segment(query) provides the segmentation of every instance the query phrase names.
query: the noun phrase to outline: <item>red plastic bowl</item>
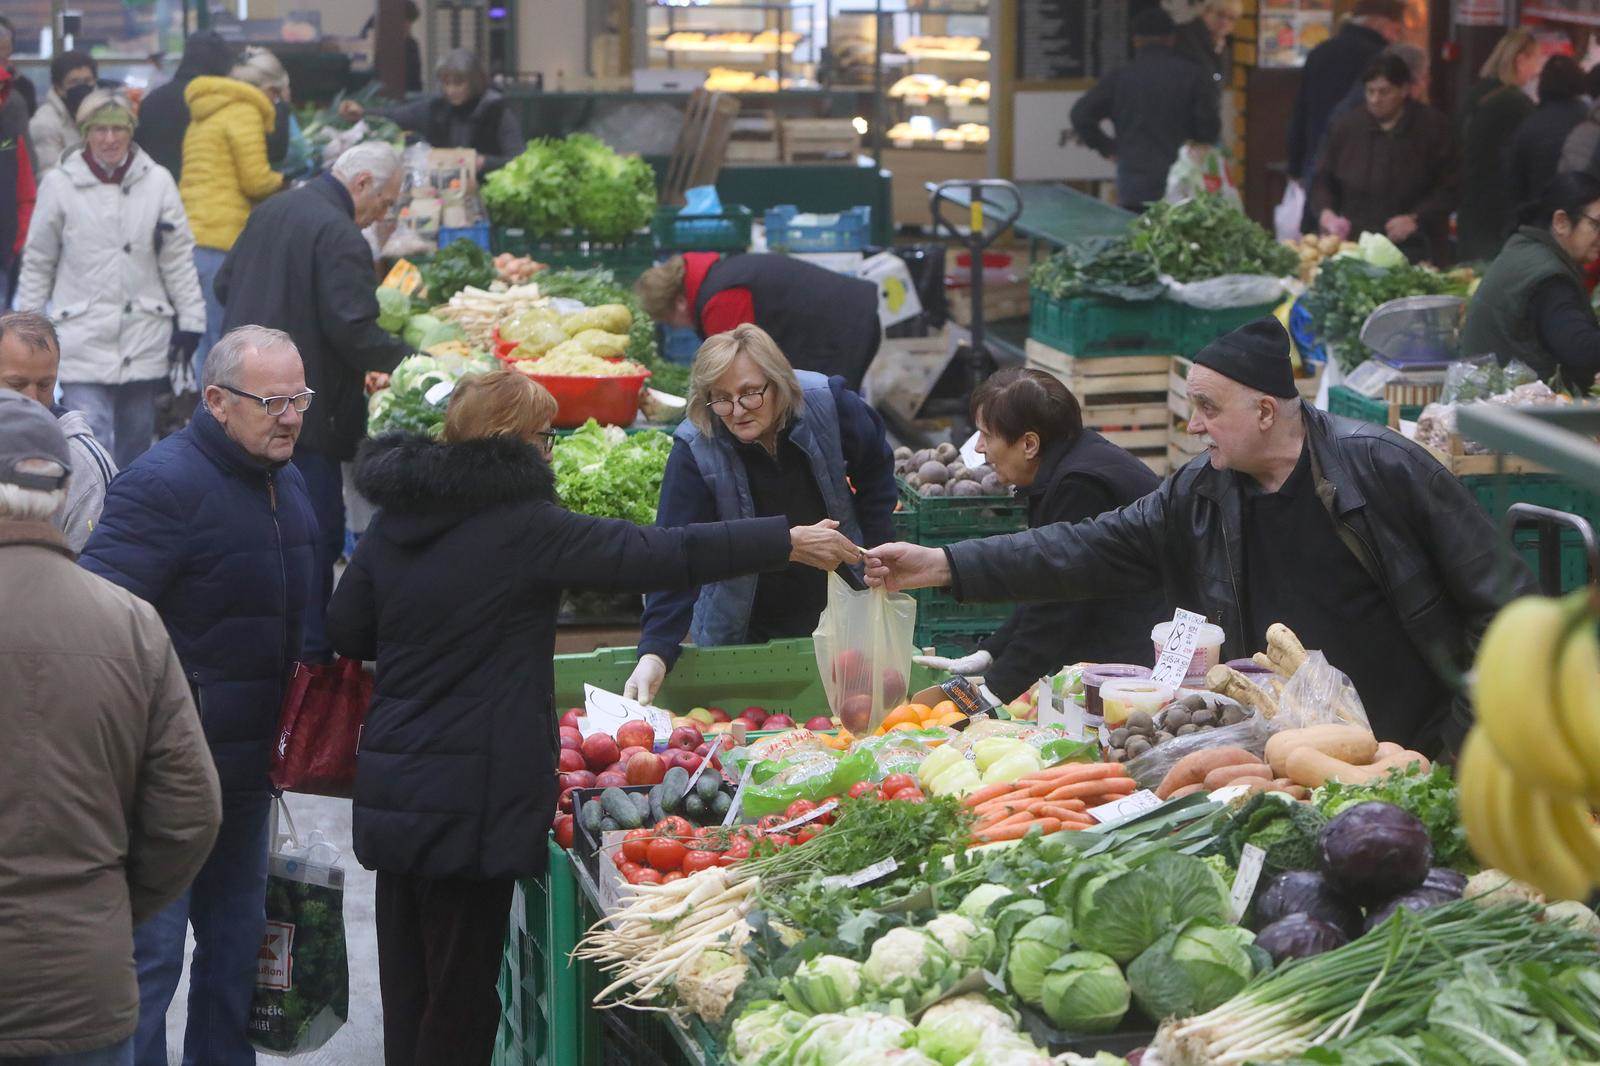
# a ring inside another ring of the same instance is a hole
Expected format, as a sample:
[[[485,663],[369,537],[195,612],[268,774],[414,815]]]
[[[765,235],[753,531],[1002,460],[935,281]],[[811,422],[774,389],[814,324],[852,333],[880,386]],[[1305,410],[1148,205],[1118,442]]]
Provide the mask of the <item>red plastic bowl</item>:
[[[597,377],[559,376],[528,374],[530,378],[547,389],[558,402],[558,410],[552,424],[558,428],[576,428],[592,417],[603,425],[630,426],[637,418],[641,391],[651,374],[647,371],[639,375]]]
[[[502,340],[498,325],[493,332],[493,342],[494,354],[497,359],[509,364],[511,355],[519,343]]]

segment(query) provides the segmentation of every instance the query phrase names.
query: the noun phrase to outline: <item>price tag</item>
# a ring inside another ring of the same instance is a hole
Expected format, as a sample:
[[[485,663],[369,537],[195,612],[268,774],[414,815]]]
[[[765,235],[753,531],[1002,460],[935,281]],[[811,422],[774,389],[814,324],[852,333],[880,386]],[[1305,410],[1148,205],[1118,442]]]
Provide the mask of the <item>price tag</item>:
[[[580,733],[586,738],[597,733],[615,734],[616,730],[629,721],[643,721],[652,726],[657,742],[664,742],[671,734],[671,717],[666,711],[645,705],[586,683],[584,687],[585,695],[585,716],[579,720]]]
[[[722,826],[731,826],[739,817],[742,807],[742,798],[745,790],[749,783],[754,770],[755,762],[750,762],[745,768],[724,819]]]
[[[723,733],[717,735],[700,764],[690,777],[684,795],[691,793],[702,774],[712,765],[712,761],[717,755],[727,734]]]
[[[898,869],[899,865],[896,859],[889,857],[853,873],[826,877],[820,882],[825,889],[847,888],[856,888],[888,876]]]
[[[962,462],[970,469],[975,469],[986,464],[986,458],[976,450],[980,435],[975,431],[961,446],[959,450]]]
[[[1178,607],[1175,612],[1165,645],[1152,672],[1151,679],[1162,685],[1175,689],[1181,686],[1187,676],[1197,643],[1200,629],[1206,621],[1204,616]]]
[[[781,833],[823,817],[838,807],[838,799],[833,799],[809,812],[774,827],[765,832],[769,833]]]
[[[1246,844],[1242,847],[1240,862],[1230,894],[1230,909],[1233,923],[1241,921],[1254,893],[1262,872],[1265,853],[1263,848],[1253,844]]]
[[[452,380],[445,380],[437,383],[428,389],[424,395],[425,402],[434,407],[440,407],[444,405],[453,392],[456,382]]]
[[[1070,739],[1081,740],[1086,739],[1086,720],[1082,707],[1071,696],[1057,696],[1049,679],[1042,679],[1036,686],[1036,713],[1035,720],[1038,725],[1060,728]]]
[[[1160,806],[1162,802],[1151,790],[1140,790],[1112,802],[1088,809],[1087,813],[1098,822],[1105,823],[1123,820]]]

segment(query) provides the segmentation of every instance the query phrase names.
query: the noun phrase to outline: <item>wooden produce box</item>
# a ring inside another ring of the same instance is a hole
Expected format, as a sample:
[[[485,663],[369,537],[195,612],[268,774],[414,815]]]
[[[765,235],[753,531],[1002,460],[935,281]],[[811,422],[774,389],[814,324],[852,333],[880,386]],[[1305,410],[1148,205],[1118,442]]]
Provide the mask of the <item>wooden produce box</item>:
[[[1465,451],[1464,440],[1457,434],[1452,434],[1447,449],[1439,449],[1427,444],[1423,445],[1439,462],[1458,477],[1504,474],[1547,474],[1552,472],[1547,468],[1518,456],[1507,454],[1469,454]]]
[[[734,121],[724,160],[730,164],[767,164],[779,162],[782,158],[781,129],[775,113],[769,110],[742,112]]]
[[[1133,453],[1159,474],[1167,473],[1170,416],[1168,394],[1172,355],[1148,354],[1083,357],[1068,355],[1030,338],[1025,347],[1027,366],[1050,373],[1069,387],[1080,402],[1084,425]]]
[[[782,122],[782,149],[784,162],[830,162],[853,163],[860,146],[860,136],[854,127],[852,118],[789,118]]]

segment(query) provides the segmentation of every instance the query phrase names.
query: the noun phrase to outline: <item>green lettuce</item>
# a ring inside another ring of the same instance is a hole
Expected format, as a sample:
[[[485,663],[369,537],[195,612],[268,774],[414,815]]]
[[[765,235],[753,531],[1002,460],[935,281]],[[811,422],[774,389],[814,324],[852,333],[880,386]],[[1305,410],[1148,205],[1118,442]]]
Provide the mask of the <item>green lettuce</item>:
[[[557,443],[551,458],[559,495],[567,509],[596,517],[620,518],[642,525],[654,522],[666,461],[673,445],[670,436],[653,430],[630,435],[618,427],[602,427],[592,418],[579,429]]]
[[[530,141],[525,151],[487,177],[481,193],[484,203],[496,225],[524,228],[535,237],[550,237],[571,230],[600,241],[620,241],[649,224],[656,204],[654,170],[638,156],[620,156],[593,135],[576,134],[563,139],[544,138]]]

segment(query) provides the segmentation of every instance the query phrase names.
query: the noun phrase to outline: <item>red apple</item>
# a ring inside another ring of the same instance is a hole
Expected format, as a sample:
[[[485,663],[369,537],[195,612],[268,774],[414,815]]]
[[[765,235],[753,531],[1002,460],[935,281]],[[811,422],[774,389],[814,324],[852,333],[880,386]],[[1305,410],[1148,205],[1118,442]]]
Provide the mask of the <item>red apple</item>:
[[[581,746],[582,753],[590,769],[597,771],[617,761],[620,756],[620,749],[613,738],[603,733],[596,733],[585,738]]]
[[[728,712],[720,708],[714,707],[707,709],[716,722],[723,723],[731,721],[731,717]]]
[[[767,730],[790,729],[796,724],[789,715],[783,714],[771,714],[764,720],[762,728]]]
[[[861,652],[854,649],[848,649],[835,655],[831,664],[831,677],[836,688],[848,695],[869,691],[871,683],[869,670],[865,657]]]
[[[560,793],[558,797],[558,811],[569,813],[574,812],[574,788],[564,788]]]
[[[661,757],[649,752],[640,752],[627,761],[625,777],[629,785],[653,785],[661,783],[664,778],[666,767]]]
[[[623,773],[625,770],[625,763],[620,760],[613,762],[602,769],[599,773]]]
[[[752,717],[759,722],[765,720],[768,716],[768,712],[764,709],[758,706],[750,706],[741,711],[741,717]]]
[[[651,748],[647,746],[630,746],[622,750],[619,754],[618,761],[625,767],[634,755],[651,752]]]
[[[831,717],[818,715],[806,721],[804,728],[814,731],[826,731],[834,728],[834,724]]]
[[[703,742],[704,738],[699,730],[690,726],[680,726],[672,731],[667,742],[667,748],[680,749],[690,751]]]
[[[562,789],[575,787],[582,788],[591,788],[595,786],[596,775],[587,769],[583,769],[561,774],[561,781]]]
[[[710,752],[711,745],[708,743],[702,743],[695,749],[694,754],[703,761]],[[720,758],[712,757],[712,764],[713,768],[717,769],[721,768]]]
[[[587,769],[587,764],[581,751],[566,748],[562,748],[559,756],[558,769],[563,772],[569,772]]]
[[[629,784],[625,773],[618,770],[607,770],[597,776],[595,787],[601,788],[614,787],[622,787]]]
[[[615,738],[620,748],[625,749],[636,747],[648,750],[653,747],[655,739],[655,732],[648,723],[641,721],[628,721],[616,730]]]
[[[748,731],[758,731],[764,728],[763,719],[742,715],[733,720],[736,723],[743,723]]]
[[[561,727],[577,729],[579,720],[584,717],[584,711],[580,708],[572,708],[562,714],[559,720],[559,724]]]
[[[903,701],[907,691],[906,681],[903,674],[892,668],[885,668],[882,672],[883,703],[886,707],[898,705]]]
[[[681,767],[691,775],[698,769],[703,761],[701,757],[691,752],[679,750],[677,754],[677,765]]]
[[[560,747],[581,751],[583,736],[577,728],[569,727],[560,727]]]
[[[694,769],[698,766],[699,760],[693,753],[682,749],[668,748],[660,756],[666,768],[670,770],[675,767],[682,767],[692,773]]]
[[[866,731],[870,721],[873,701],[869,695],[857,694],[845,698],[839,708],[839,717],[842,725],[853,734],[861,735]]]

